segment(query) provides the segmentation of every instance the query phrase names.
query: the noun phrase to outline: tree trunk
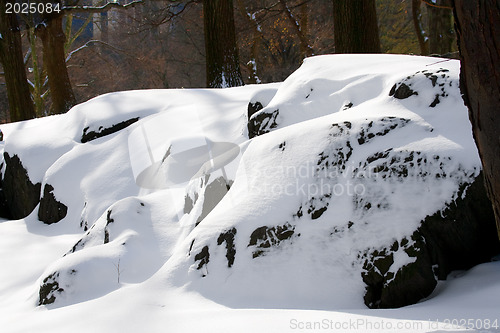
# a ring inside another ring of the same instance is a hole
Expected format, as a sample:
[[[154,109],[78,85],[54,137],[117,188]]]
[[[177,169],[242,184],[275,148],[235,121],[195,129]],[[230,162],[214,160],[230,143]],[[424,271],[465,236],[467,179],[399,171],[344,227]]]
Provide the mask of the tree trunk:
[[[236,37],[234,21],[233,0],[203,0],[206,60],[207,86],[213,88],[219,88],[239,86],[244,84],[241,72],[239,67],[238,50],[236,43]]]
[[[435,5],[427,5],[429,28],[429,48],[430,54],[445,55],[451,52],[454,39],[454,34],[451,4],[451,0],[437,0]]]
[[[425,34],[425,29],[424,31],[422,23],[421,4],[421,0],[412,0],[412,15],[414,26],[415,31],[419,44],[421,52],[421,55],[425,56],[429,55],[429,42],[428,38]]]
[[[36,118],[34,107],[31,98],[23,58],[22,45],[19,25],[15,14],[6,14],[6,0],[0,0],[0,60],[3,65],[7,90],[10,114],[10,121],[18,121]]]
[[[469,114],[475,141],[479,151],[484,171],[486,188],[494,210],[499,238],[500,235],[500,108],[500,0],[485,0],[479,1],[455,0],[455,24],[457,33],[461,64],[460,85],[465,104],[469,109]]]
[[[376,11],[375,0],[333,0],[334,39],[336,53],[381,53]]]
[[[42,41],[43,47],[43,62],[47,73],[52,102],[51,113],[56,114],[65,113],[77,103],[74,95],[66,66],[65,51],[64,47],[66,38],[62,26],[63,15],[48,15],[44,19],[44,24],[40,24],[36,30]]]
[[[257,60],[260,51],[260,47],[261,43],[264,38],[263,35],[262,30],[254,15],[250,14],[245,6],[241,0],[237,0],[237,7],[240,11],[241,15],[247,19],[247,22],[253,31],[253,39],[252,44],[250,50],[250,60],[246,63],[249,73],[248,82],[251,84],[260,84],[261,82],[259,75]]]

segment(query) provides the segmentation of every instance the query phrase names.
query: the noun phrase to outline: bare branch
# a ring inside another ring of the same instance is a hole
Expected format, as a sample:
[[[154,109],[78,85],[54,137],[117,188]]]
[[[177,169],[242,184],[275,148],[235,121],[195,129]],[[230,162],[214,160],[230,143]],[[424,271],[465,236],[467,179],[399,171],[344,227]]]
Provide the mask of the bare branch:
[[[108,11],[114,9],[128,9],[144,3],[144,0],[136,0],[122,6],[120,3],[109,2],[102,6],[71,6],[63,7],[62,12],[68,12],[91,13],[100,13]]]
[[[424,3],[429,6],[442,9],[453,9],[453,7],[449,6],[444,6],[431,3],[425,0],[420,0]]]
[[[75,53],[91,46],[97,43],[108,47],[118,53],[122,53],[133,58],[138,59],[131,55],[126,52],[107,43],[99,40],[90,40],[80,47],[68,53],[68,54],[66,58],[66,62],[68,62]]]

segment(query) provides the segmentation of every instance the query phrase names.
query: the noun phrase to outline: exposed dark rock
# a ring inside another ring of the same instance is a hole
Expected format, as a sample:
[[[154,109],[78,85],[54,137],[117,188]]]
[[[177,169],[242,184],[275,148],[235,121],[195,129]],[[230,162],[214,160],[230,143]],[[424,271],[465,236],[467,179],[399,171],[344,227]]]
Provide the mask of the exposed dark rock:
[[[363,280],[367,286],[364,299],[366,305],[372,308],[392,308],[413,304],[430,295],[436,286],[436,279],[445,279],[452,270],[463,270],[488,261],[500,251],[500,244],[496,234],[495,222],[491,204],[488,199],[484,188],[482,174],[469,186],[463,185],[455,201],[450,204],[443,210],[425,218],[418,230],[411,236],[411,242],[406,239],[394,244],[389,248],[367,254],[364,264]],[[394,253],[403,250],[411,258],[415,260],[394,273],[388,270],[392,264]]]
[[[125,128],[138,121],[140,117],[136,117],[125,121],[120,122],[110,127],[104,128],[101,125],[97,131],[89,131],[89,127],[84,128],[81,139],[81,143],[85,143],[117,132]]]
[[[203,268],[205,265],[205,269],[209,262],[210,256],[209,252],[209,248],[208,246],[204,246],[201,251],[197,254],[196,254],[194,259],[196,263],[198,260],[199,262],[197,268],[197,270],[199,270]],[[208,270],[205,271],[208,273]],[[206,274],[202,275],[205,276],[206,276]]]
[[[418,92],[412,90],[407,84],[403,83],[398,83],[400,84],[394,84],[390,91],[389,96],[392,96],[398,99],[404,99],[408,98],[413,95],[418,95]]]
[[[343,108],[343,110],[346,110],[352,108],[354,104],[352,102],[348,102],[350,103],[344,105]]]
[[[247,109],[247,114],[249,120],[251,116],[264,108],[264,106],[258,101],[254,102],[256,103],[249,102]]]
[[[112,210],[110,208],[107,212],[106,220],[107,220],[106,226],[110,225],[109,224],[114,222],[114,218],[113,220],[111,217]]]
[[[311,198],[308,203],[309,205],[307,212],[311,217],[312,220],[318,219],[327,209],[329,205],[329,200],[332,196],[331,192],[327,193],[325,193],[320,196]],[[329,186],[327,190],[331,190]]]
[[[233,264],[235,259],[236,251],[234,241],[235,236],[237,232],[236,227],[235,229],[234,227],[229,230],[225,232],[220,234],[217,240],[217,245],[221,245],[224,241],[226,244],[226,257],[228,261],[228,267],[231,267]]]
[[[427,70],[418,71],[414,74],[407,77],[400,82],[396,83],[391,89],[389,96],[392,96],[398,99],[405,99],[413,95],[418,95],[418,92],[412,90],[411,87],[417,77],[424,77],[431,81],[433,89],[436,93],[434,99],[430,103],[429,107],[434,107],[441,102],[440,97],[444,98],[448,96],[446,89],[449,87],[453,87],[454,82],[448,73],[450,71],[442,68],[434,72],[431,72]]]
[[[54,303],[56,299],[57,295],[61,294],[65,290],[60,287],[58,279],[60,274],[59,272],[54,272],[45,278],[39,290],[39,296],[38,305],[46,305]]]
[[[4,154],[4,159],[6,164],[3,182],[3,189],[5,196],[6,202],[10,212],[11,218],[16,219],[20,219],[28,216],[39,203],[41,186],[40,183],[33,184],[30,179],[26,170],[23,166],[21,161],[17,155],[10,156],[6,151]]]
[[[10,219],[12,218],[7,202],[7,200],[5,196],[5,193],[3,189],[3,180],[4,179],[0,178],[0,217]],[[3,167],[3,162],[2,165],[1,164],[0,169]]]
[[[394,129],[403,127],[411,121],[409,119],[392,117],[383,117],[375,122],[371,120],[365,127],[364,125],[361,131],[357,137],[358,144],[362,145],[367,143],[371,141],[375,137],[379,136],[384,136]]]
[[[251,115],[248,120],[248,132],[249,138],[251,138],[267,133],[272,129],[277,127],[277,118],[279,114],[279,108],[271,112],[265,112],[262,110]]]
[[[107,211],[106,222],[107,220],[106,225],[104,229],[104,244],[110,243],[109,242],[109,234],[108,225],[112,223],[114,223],[114,219],[111,218],[111,216],[112,210],[110,209]]]
[[[319,154],[316,164],[316,172],[318,176],[324,175],[329,168],[334,167],[338,170],[344,170],[346,163],[352,155],[353,150],[350,141],[337,140],[338,137],[347,137],[350,135],[350,131],[352,124],[347,121],[339,124],[336,123],[332,124],[329,136],[330,143],[327,147],[327,149]]]
[[[63,255],[65,256],[69,254],[73,253],[79,250],[84,248],[85,247],[85,243],[84,238],[82,238],[65,254]],[[88,234],[84,235],[87,236],[88,236]]]
[[[88,222],[84,216],[86,216],[82,213],[80,221],[80,227],[83,228],[84,231],[87,231],[88,229]],[[87,207],[87,202],[85,202],[83,211],[86,211]]]
[[[3,133],[1,129],[0,130],[0,141],[3,141]]]
[[[38,212],[38,219],[46,224],[50,224],[57,223],[65,217],[67,213],[67,206],[57,201],[53,193],[54,187],[45,183],[43,195],[40,201],[40,204]]]
[[[440,103],[439,94],[437,94],[436,93],[435,98],[431,104],[430,103],[429,107],[434,107],[438,104]]]
[[[255,246],[256,250],[253,251],[253,258],[259,257],[265,253],[264,249],[266,249],[280,245],[281,242],[292,237],[293,236],[295,227],[291,225],[288,222],[281,226],[271,227],[264,226],[260,227],[253,231],[250,237],[250,241],[247,247]]]

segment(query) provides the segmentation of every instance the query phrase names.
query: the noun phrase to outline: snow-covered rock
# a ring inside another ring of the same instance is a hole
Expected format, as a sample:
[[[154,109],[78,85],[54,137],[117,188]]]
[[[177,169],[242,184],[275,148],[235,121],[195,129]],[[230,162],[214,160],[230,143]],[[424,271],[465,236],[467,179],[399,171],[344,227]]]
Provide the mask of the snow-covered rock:
[[[481,165],[458,87],[459,62],[433,58],[387,55],[337,55],[310,58],[283,83],[222,89],[132,91],[105,95],[72,108],[66,115],[1,126],[5,137],[5,157],[18,156],[28,182],[38,185],[38,193],[24,222],[32,227],[45,221],[44,232],[56,235],[72,234],[76,239],[60,255],[38,269],[38,279],[25,286],[32,304],[55,308],[106,297],[132,285],[145,289],[150,283],[197,295],[223,306],[245,308],[337,309],[374,307],[397,307],[414,303],[430,295],[437,283],[453,269],[466,269],[487,260],[499,250],[491,208],[482,186]]]

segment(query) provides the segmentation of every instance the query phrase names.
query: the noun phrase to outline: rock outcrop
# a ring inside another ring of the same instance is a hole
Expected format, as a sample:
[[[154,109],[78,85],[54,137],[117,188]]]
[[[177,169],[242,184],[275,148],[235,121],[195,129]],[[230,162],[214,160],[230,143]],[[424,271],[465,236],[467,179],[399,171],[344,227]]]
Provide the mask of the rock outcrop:
[[[19,219],[28,216],[35,208],[38,204],[40,199],[41,183],[33,184],[29,177],[27,172],[18,156],[13,154],[12,158],[8,153],[4,153],[4,159],[6,164],[3,182],[3,191],[5,195],[5,199],[11,216],[14,219]]]

